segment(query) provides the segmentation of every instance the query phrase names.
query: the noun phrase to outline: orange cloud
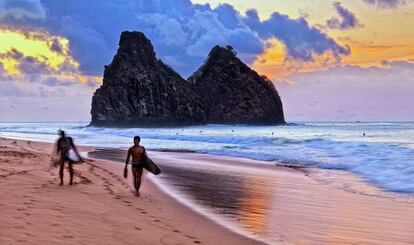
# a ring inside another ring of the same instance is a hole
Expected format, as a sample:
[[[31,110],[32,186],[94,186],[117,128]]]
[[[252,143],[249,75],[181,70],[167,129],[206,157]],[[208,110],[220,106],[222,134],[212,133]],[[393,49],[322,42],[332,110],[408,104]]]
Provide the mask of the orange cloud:
[[[71,55],[69,44],[69,40],[61,36],[52,35],[44,31],[39,30],[17,29],[13,29],[5,27],[0,27],[0,62],[5,73],[10,76],[24,76],[28,75],[49,76],[58,76],[64,79],[78,81],[82,83],[92,82],[97,83],[101,82],[102,76],[83,76],[79,70],[79,64]]]
[[[368,44],[361,43],[350,40],[341,39],[342,44],[350,47],[351,51],[350,55],[342,57],[341,60],[336,59],[332,53],[328,52],[321,55],[313,54],[313,61],[303,61],[295,60],[287,56],[286,46],[282,43],[275,39],[272,39],[267,41],[267,47],[265,51],[255,59],[252,65],[253,69],[257,70],[261,74],[265,75],[271,79],[276,80],[284,80],[288,81],[286,78],[295,73],[318,71],[324,70],[339,65],[355,65],[366,68],[373,66],[382,66],[382,62],[385,60],[390,61],[409,60],[414,59],[414,45],[390,45]]]
[[[4,28],[0,28],[0,62],[3,64],[5,72],[9,75],[19,75],[24,73],[23,61],[28,59],[34,63],[41,64],[52,73],[59,74],[72,73],[78,69],[79,65],[70,54],[69,46],[69,42],[65,37],[51,35],[45,32],[40,31],[16,30]]]
[[[335,55],[330,52],[325,52],[324,54],[320,55],[313,53],[313,60],[309,61],[304,61],[296,60],[288,56],[286,46],[281,42],[275,39],[271,39],[267,41],[267,49],[260,55],[256,59],[251,66],[259,73],[265,75],[271,79],[278,80],[285,79],[290,75],[297,72],[306,72],[326,69],[333,66],[338,64],[338,60]]]

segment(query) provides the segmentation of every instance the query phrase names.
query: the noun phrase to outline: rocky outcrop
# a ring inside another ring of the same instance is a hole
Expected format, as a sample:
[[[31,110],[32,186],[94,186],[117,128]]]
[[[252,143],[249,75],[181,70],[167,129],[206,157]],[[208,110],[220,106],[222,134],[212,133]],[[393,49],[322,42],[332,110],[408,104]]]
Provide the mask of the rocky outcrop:
[[[156,57],[152,43],[140,32],[122,32],[118,50],[111,64],[105,67],[103,82],[102,86],[96,90],[92,99],[91,120],[91,126],[122,126],[126,127],[141,126],[174,126],[212,123],[239,124],[277,124],[284,123],[282,104],[279,96],[271,81],[259,75],[237,58],[231,47],[224,48],[217,46],[211,51],[207,60],[203,66],[186,81],[178,74]]]
[[[236,123],[247,124],[279,124],[285,122],[284,117],[281,99],[277,91],[270,80],[259,75],[236,57],[234,50],[229,46],[225,47],[216,46],[211,51],[205,63],[188,80],[201,97],[206,105],[207,116],[210,123],[232,124]]]
[[[105,67],[103,82],[102,86],[94,93],[91,112],[92,116],[91,126],[161,126],[195,124],[207,123],[205,107],[198,95],[182,77],[161,61],[157,59],[151,42],[140,32],[123,32],[120,39],[119,48],[111,64]]]

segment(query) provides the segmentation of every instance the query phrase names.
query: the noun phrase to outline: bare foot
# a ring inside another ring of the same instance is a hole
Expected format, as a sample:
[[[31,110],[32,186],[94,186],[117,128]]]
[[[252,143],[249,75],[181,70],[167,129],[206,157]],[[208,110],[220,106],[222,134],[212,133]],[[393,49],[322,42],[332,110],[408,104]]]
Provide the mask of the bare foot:
[[[136,192],[135,195],[136,197],[140,197],[140,193],[138,192]]]

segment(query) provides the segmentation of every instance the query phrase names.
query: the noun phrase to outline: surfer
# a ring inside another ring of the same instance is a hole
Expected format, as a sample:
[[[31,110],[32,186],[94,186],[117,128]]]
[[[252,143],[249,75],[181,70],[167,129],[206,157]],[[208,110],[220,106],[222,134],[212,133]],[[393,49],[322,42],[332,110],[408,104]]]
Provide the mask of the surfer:
[[[59,130],[58,132],[60,136],[56,144],[56,153],[60,156],[59,160],[60,170],[59,168],[60,185],[63,185],[63,179],[65,162],[68,162],[69,166],[70,182],[69,184],[72,185],[73,183],[73,174],[74,176],[73,166],[74,160],[70,159],[70,151],[74,150],[73,151],[75,155],[76,154],[77,161],[81,161],[82,159],[79,154],[75,146],[71,137],[66,137],[65,133],[63,130]]]
[[[129,163],[131,157],[132,157],[131,170],[132,168],[133,178],[133,184],[136,191],[136,196],[139,198],[140,194],[139,190],[141,185],[141,181],[144,165],[144,163],[142,163],[144,153],[146,155],[146,151],[144,147],[140,145],[140,137],[135,135],[134,140],[134,144],[133,146],[129,148],[127,155],[124,171],[124,174],[126,177],[127,173],[127,166]]]

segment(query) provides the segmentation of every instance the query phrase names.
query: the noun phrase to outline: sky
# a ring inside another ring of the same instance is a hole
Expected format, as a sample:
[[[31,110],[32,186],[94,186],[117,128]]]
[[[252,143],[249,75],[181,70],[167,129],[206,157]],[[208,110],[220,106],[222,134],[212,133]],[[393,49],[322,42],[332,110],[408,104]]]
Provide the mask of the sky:
[[[95,89],[100,86],[105,65],[110,63],[117,49],[120,33],[126,30],[142,31],[151,39],[158,57],[171,66],[185,78],[189,76],[202,64],[212,47],[218,45],[232,45],[242,60],[259,73],[265,75],[273,81],[282,99],[287,121],[414,121],[414,111],[411,107],[414,103],[414,6],[414,0],[304,0],[300,1],[274,0],[111,0],[0,0],[0,121],[89,121],[91,98]]]

